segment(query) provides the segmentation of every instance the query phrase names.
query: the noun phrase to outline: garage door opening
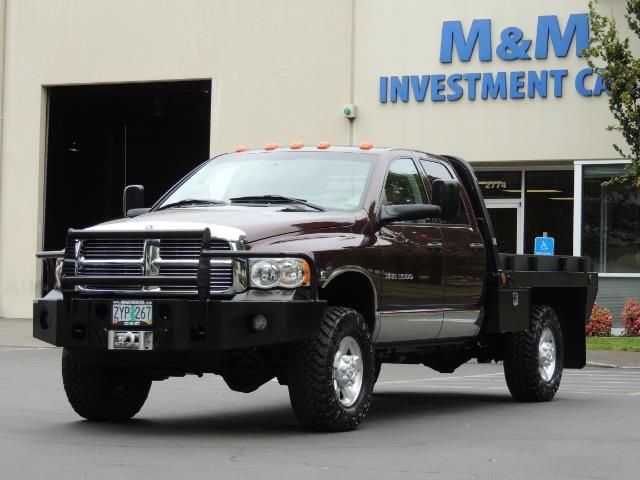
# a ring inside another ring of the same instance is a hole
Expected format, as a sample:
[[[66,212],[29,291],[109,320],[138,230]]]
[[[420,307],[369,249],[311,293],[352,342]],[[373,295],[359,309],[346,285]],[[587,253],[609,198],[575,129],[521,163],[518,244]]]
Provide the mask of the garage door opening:
[[[107,220],[122,217],[122,191],[127,184],[141,184],[145,186],[146,205],[150,205],[180,178],[209,157],[210,130],[211,80],[195,81],[52,87],[48,89],[48,118],[45,186],[44,249],[63,249],[67,228],[82,228]]]

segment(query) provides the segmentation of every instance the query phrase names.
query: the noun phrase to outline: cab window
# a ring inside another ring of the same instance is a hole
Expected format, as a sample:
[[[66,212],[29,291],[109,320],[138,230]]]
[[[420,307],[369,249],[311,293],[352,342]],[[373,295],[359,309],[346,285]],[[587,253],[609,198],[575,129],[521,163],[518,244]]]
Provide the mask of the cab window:
[[[430,189],[434,180],[441,179],[448,179],[457,180],[453,173],[443,164],[436,161],[424,159],[420,159],[420,162],[427,176],[427,182]],[[461,188],[459,201],[460,205],[459,212],[457,217],[443,222],[449,224],[460,224],[469,225],[470,223],[463,198],[463,193]]]
[[[426,192],[418,171],[412,159],[408,158],[400,158],[394,160],[389,168],[384,189],[383,205],[389,205],[423,204],[427,203]]]
[[[382,205],[388,205],[427,204],[426,190],[417,168],[412,159],[408,158],[400,158],[393,160],[388,171],[382,198]],[[413,224],[426,222],[426,219],[400,222]]]

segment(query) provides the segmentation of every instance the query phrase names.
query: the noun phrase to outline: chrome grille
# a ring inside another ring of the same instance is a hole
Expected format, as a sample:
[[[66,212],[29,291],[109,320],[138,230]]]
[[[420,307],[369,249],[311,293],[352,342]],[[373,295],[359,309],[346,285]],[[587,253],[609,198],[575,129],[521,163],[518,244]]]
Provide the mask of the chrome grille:
[[[188,277],[194,280],[186,285],[164,285],[160,287],[153,287],[148,291],[197,295],[197,278],[202,249],[202,237],[184,237],[152,240],[119,238],[113,239],[92,239],[80,240],[77,262],[75,258],[76,240],[69,240],[65,249],[66,262],[64,266],[66,275],[75,275],[84,276],[121,276],[132,277],[158,274],[158,277]],[[234,283],[232,261],[223,259],[211,260],[210,293],[220,294],[232,288]],[[81,290],[106,292],[129,291],[144,291],[141,285],[118,285],[113,283],[99,286],[79,286]],[[232,243],[222,239],[211,239],[211,249],[227,251],[233,250]],[[150,249],[154,245],[159,247],[155,257],[149,260],[149,251],[145,252],[145,248]],[[155,273],[151,273],[145,270],[145,262],[156,268]]]
[[[185,238],[181,239],[162,239],[160,242],[160,258],[165,259],[178,260],[199,259],[202,249],[202,240],[199,238]],[[221,239],[211,239],[211,250],[231,250],[231,246],[229,242]]]
[[[98,260],[130,260],[141,259],[144,254],[144,240],[140,239],[90,239],[81,242],[79,256],[89,260],[93,259]]]
[[[173,265],[160,267],[159,272],[159,276],[172,277],[178,277],[182,276],[193,277],[193,285],[165,285],[161,287],[161,291],[172,292],[180,292],[197,293],[197,280],[198,264],[193,265]]]
[[[210,272],[210,293],[220,293],[232,287],[233,283],[233,267],[231,262],[225,263],[213,263],[212,261]]]
[[[194,265],[178,265],[164,266],[160,267],[159,272],[159,276],[190,276],[197,277],[198,269],[198,264]]]
[[[195,239],[162,239],[160,242],[160,257],[164,259],[173,259],[177,260],[190,259],[199,259],[202,248],[202,242],[200,238]]]
[[[229,242],[225,240],[217,239],[212,239],[211,242],[211,250],[231,250],[231,246]]]
[[[143,276],[143,269],[142,265],[128,264],[111,264],[101,263],[99,264],[94,263],[90,264],[85,264],[80,267],[78,272],[80,275],[93,276]]]

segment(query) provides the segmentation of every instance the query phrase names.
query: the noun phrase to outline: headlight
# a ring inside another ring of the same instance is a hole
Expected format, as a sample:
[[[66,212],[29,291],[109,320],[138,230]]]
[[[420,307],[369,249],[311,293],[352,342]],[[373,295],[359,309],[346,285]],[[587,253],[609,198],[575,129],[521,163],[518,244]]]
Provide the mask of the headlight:
[[[281,259],[254,259],[250,261],[250,272],[251,286],[262,289],[275,288],[296,288],[310,283],[310,268],[308,262],[302,259],[292,258],[283,258]]]

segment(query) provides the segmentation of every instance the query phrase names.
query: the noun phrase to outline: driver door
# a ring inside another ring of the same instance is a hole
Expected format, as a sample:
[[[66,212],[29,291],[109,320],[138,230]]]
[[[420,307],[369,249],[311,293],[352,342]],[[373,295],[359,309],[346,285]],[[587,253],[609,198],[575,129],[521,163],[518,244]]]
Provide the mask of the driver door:
[[[381,327],[376,343],[383,343],[426,340],[437,337],[441,328],[443,319],[442,307],[444,296],[443,268],[444,270],[443,239],[438,220],[426,219],[383,224],[377,233],[377,243],[381,258],[382,281],[379,310]],[[427,204],[428,200],[424,183],[412,158],[400,157],[392,160],[387,171],[381,205]]]

